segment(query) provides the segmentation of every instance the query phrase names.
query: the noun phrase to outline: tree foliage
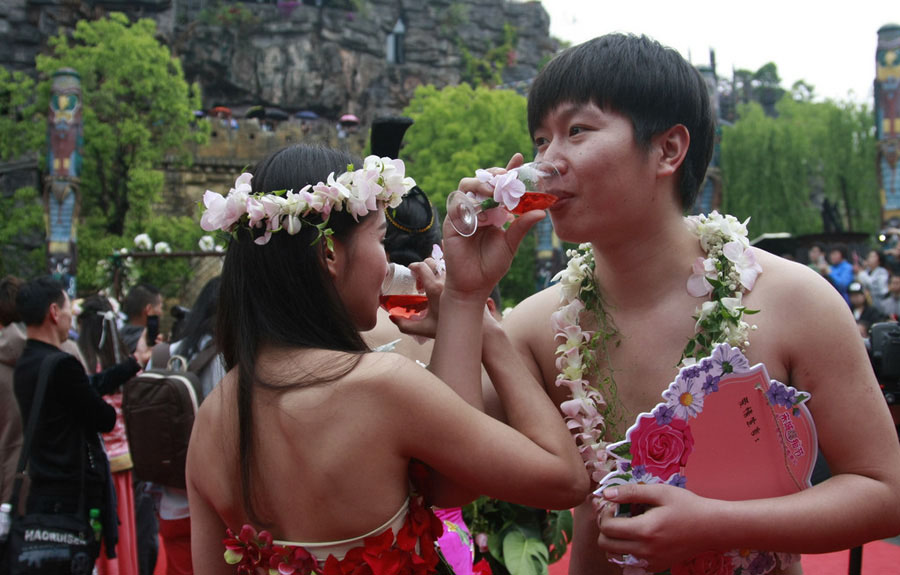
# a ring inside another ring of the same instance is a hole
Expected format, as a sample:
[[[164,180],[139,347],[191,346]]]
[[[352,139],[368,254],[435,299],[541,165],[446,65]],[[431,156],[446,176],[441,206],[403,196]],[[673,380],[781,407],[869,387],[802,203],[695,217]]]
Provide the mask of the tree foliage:
[[[466,83],[439,90],[433,86],[419,86],[404,113],[416,122],[406,135],[403,155],[408,164],[408,170],[443,216],[448,194],[457,188],[460,179],[473,176],[477,169],[505,165],[516,152],[522,153],[527,161],[533,157],[533,147],[527,126],[525,98],[514,91],[489,89],[485,87],[473,88]],[[530,234],[522,244],[509,272],[500,285],[504,305],[514,304],[535,291],[534,239]]]
[[[151,207],[162,200],[165,164],[187,164],[191,161],[190,144],[206,141],[204,126],[195,126],[193,110],[200,107],[199,91],[186,83],[180,63],[156,37],[156,24],[148,18],[131,23],[124,14],[112,13],[105,19],[79,22],[70,36],[63,32],[49,40],[50,53],[38,55],[35,63],[41,79],[36,85],[27,77],[0,71],[0,154],[4,159],[27,152],[47,154],[46,125],[53,73],[61,68],[73,68],[81,78],[83,131],[82,168],[80,186],[81,220],[78,225],[78,284],[81,291],[105,287],[105,280],[97,271],[97,262],[109,256],[113,249],[132,248],[135,234],[154,229],[158,241],[168,241],[174,250],[193,250],[202,232],[190,214],[174,218],[155,215]],[[182,279],[184,274],[169,265],[157,265],[149,280],[166,286]],[[0,222],[0,238],[14,229],[14,222]]]
[[[192,129],[193,110],[200,107],[199,96],[186,82],[180,64],[156,38],[156,26],[154,20],[142,19],[130,24],[125,14],[113,13],[107,18],[94,21],[79,21],[70,39],[63,33],[50,39],[51,54],[37,56],[36,68],[47,77],[60,68],[71,67],[79,73],[82,82],[84,135],[81,203],[84,213],[102,215],[107,233],[118,235],[143,226],[152,204],[160,200],[164,175],[160,165],[169,156],[184,162],[191,161],[186,143],[201,139],[203,134]],[[45,103],[49,97],[50,81],[44,81],[40,87]]]
[[[10,198],[0,196],[0,211],[3,215],[0,225],[0,276],[13,275],[20,277],[29,277],[35,275],[37,271],[46,269],[45,247],[43,243],[44,217],[40,196],[35,188],[26,187],[18,189]]]
[[[768,117],[758,103],[753,103],[739,107],[740,119],[732,126],[724,126],[721,143],[721,166],[723,181],[723,209],[741,219],[752,215],[754,230],[759,233],[788,231],[794,234],[821,233],[823,229],[821,205],[824,199],[837,206],[844,230],[871,233],[880,227],[880,205],[875,171],[876,141],[872,114],[864,105],[831,102],[819,103],[782,97],[776,105],[777,117]]]
[[[39,110],[37,101],[34,96],[35,90],[35,83],[33,79],[19,71],[10,72],[0,66],[0,160],[9,160],[40,149],[46,139],[46,117],[38,113],[46,110]]]

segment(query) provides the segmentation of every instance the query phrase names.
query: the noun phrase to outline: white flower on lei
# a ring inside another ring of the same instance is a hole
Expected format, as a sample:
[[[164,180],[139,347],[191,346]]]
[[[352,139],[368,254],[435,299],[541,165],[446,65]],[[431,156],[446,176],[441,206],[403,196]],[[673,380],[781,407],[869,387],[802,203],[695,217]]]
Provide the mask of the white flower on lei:
[[[741,285],[747,290],[752,290],[758,275],[762,272],[762,268],[757,262],[755,255],[751,248],[745,246],[738,241],[732,241],[727,243],[723,247],[723,253],[727,259],[733,263],[739,275]]]

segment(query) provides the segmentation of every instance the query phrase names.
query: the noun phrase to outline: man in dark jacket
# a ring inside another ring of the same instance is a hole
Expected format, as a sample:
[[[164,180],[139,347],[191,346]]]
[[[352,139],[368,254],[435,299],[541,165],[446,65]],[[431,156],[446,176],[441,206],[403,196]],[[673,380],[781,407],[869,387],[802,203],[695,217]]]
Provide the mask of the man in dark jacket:
[[[140,364],[132,358],[90,379],[79,360],[66,353],[49,376],[47,389],[33,441],[28,463],[31,485],[26,505],[29,512],[58,513],[72,513],[78,511],[83,477],[86,515],[92,507],[100,510],[108,553],[114,552],[117,529],[114,496],[110,489],[108,463],[98,432],[110,431],[116,422],[115,409],[100,396],[112,392],[140,370]],[[23,427],[27,427],[41,364],[50,354],[61,353],[60,346],[67,338],[72,316],[71,303],[61,284],[51,278],[41,278],[27,283],[20,288],[16,299],[17,309],[26,329],[28,339],[14,370],[14,390],[20,409]]]

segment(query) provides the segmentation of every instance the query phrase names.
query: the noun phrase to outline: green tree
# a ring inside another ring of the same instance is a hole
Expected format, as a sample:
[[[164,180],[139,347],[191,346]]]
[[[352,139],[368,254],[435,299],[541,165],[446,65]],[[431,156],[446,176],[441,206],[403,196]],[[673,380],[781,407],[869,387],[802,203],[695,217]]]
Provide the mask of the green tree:
[[[473,88],[466,83],[439,90],[433,86],[422,86],[417,89],[404,114],[414,119],[415,123],[406,136],[403,156],[407,159],[409,175],[413,176],[440,212],[444,215],[447,195],[457,188],[460,178],[473,176],[477,169],[495,166],[505,166],[514,153],[521,152],[528,161],[533,157],[533,147],[526,120],[526,99],[515,92],[506,90],[495,90],[484,87]],[[534,292],[534,247],[535,243],[533,234],[525,239],[517,254],[510,271],[499,286],[505,305],[516,303]]]
[[[147,18],[131,23],[124,14],[115,13],[97,21],[80,21],[70,36],[63,32],[49,41],[50,52],[37,56],[36,67],[42,78],[36,87],[29,78],[0,71],[0,154],[4,159],[28,152],[46,154],[45,129],[52,75],[58,68],[73,68],[81,77],[83,110],[83,160],[80,191],[81,215],[78,244],[78,287],[87,291],[105,286],[106,278],[98,271],[97,262],[109,256],[113,249],[133,248],[133,236],[152,229],[156,240],[169,242],[173,250],[193,250],[202,232],[190,213],[179,217],[155,216],[152,206],[162,200],[165,164],[189,164],[191,144],[206,141],[205,126],[194,124],[193,110],[200,107],[199,91],[187,84],[179,61],[157,40],[155,23]],[[177,265],[148,264],[145,280],[172,287],[183,279],[183,270]],[[0,222],[0,237],[9,236],[19,222]],[[22,195],[18,195],[16,207],[21,209]]]
[[[38,104],[34,96],[35,90],[35,81],[20,71],[10,72],[0,66],[0,160],[9,160],[40,149],[46,140],[46,119],[39,113]]]
[[[23,278],[29,278],[46,269],[45,247],[43,242],[44,236],[44,216],[39,194],[34,188],[25,187],[18,190],[9,198],[0,197],[0,211],[3,215],[3,222],[0,226],[0,276],[13,275]]]
[[[439,90],[433,86],[419,86],[404,113],[416,122],[406,137],[403,154],[408,160],[410,172],[435,205],[443,208],[448,194],[456,188],[461,178],[473,175],[476,169],[494,166],[505,166],[514,153],[521,152],[529,161],[533,154],[533,147],[526,123],[526,99],[514,91],[489,89],[485,87],[473,88],[466,83]]]
[[[875,171],[876,143],[872,115],[865,105],[831,102],[817,103],[784,97],[776,105],[777,117],[767,117],[757,103],[739,107],[740,118],[735,124],[724,128],[721,143],[721,165],[723,181],[723,209],[739,218],[752,216],[755,233],[787,231],[796,234],[823,232],[821,205],[824,198],[838,206],[844,230],[872,233],[880,226],[880,205]]]

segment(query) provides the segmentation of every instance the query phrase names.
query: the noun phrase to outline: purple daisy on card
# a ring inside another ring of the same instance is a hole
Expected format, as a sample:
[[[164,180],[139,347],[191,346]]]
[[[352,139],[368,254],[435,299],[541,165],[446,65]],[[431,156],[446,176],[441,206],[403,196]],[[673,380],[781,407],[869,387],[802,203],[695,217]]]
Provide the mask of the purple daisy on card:
[[[772,380],[765,394],[767,399],[772,406],[776,406],[780,405],[790,409],[794,405],[796,394],[796,390],[790,387],[786,386],[780,382]]]

